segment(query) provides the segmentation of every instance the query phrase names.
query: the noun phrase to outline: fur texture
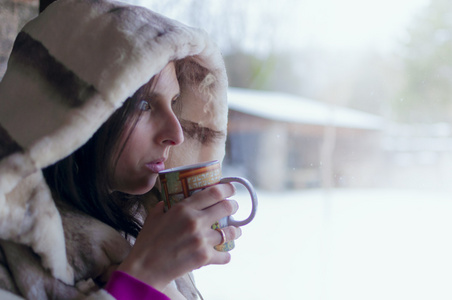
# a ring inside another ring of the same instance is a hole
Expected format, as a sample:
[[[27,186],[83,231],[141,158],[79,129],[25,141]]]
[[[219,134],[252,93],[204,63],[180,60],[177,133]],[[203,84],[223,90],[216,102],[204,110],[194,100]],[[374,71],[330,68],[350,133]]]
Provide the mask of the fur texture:
[[[63,158],[82,146],[116,109],[141,86],[162,69],[169,61],[183,59],[199,69],[197,78],[184,78],[181,82],[181,100],[183,107],[180,117],[186,138],[184,143],[173,150],[167,165],[171,167],[215,159],[222,161],[226,136],[227,116],[226,90],[227,82],[223,60],[217,48],[207,37],[204,31],[188,27],[143,8],[106,0],[59,0],[48,7],[40,16],[28,23],[18,35],[9,61],[7,71],[0,85],[0,225],[1,253],[0,284],[6,297],[14,294],[33,299],[98,297],[108,299],[109,295],[100,288],[116,265],[127,255],[130,245],[119,233],[102,223],[65,206],[56,204],[43,178],[41,169]],[[185,284],[181,280],[177,286],[181,287]]]

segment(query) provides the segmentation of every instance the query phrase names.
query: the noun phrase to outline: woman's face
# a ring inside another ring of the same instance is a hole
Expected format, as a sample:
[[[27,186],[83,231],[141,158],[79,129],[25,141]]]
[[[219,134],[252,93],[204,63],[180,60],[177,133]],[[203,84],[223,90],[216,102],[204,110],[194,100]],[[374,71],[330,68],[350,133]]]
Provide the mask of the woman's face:
[[[145,98],[138,103],[139,107],[142,111],[139,119],[131,134],[129,134],[127,129],[120,139],[120,145],[126,144],[118,159],[116,167],[113,174],[113,182],[112,186],[113,190],[135,195],[147,193],[155,184],[159,172],[165,168],[164,162],[167,160],[169,153],[171,147],[182,143],[184,139],[182,129],[173,109],[180,94],[180,90],[175,71],[174,63],[169,63],[161,72],[149,94]]]

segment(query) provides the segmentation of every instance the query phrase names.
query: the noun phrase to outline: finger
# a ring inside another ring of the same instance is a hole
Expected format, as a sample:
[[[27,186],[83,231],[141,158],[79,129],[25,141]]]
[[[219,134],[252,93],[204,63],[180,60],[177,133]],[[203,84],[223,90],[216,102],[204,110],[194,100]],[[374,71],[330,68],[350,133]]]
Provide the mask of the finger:
[[[223,218],[230,216],[234,214],[238,211],[239,206],[236,200],[222,200],[216,204],[207,208],[202,211],[205,215],[205,219],[208,224],[212,224],[218,221]]]
[[[209,264],[216,265],[221,265],[229,263],[231,260],[231,254],[228,252],[221,252],[214,249],[211,249],[216,252],[215,253],[212,258]]]
[[[162,201],[160,201],[153,207],[148,210],[148,213],[145,221],[149,219],[151,220],[156,217],[163,214],[164,212],[164,202]]]
[[[220,237],[220,241],[215,245],[222,245],[227,242],[226,237],[225,231],[220,228],[216,228],[215,231],[219,233]]]
[[[193,208],[198,210],[202,210],[216,204],[220,201],[232,196],[235,194],[235,188],[232,184],[228,183],[223,183],[221,184],[216,184],[196,193],[189,197],[185,199],[185,202],[190,204]]]
[[[242,231],[239,227],[229,226],[228,227],[218,228],[213,230],[215,234],[213,246],[219,246],[224,244],[225,243],[236,240],[237,239],[242,235]]]
[[[242,234],[241,228],[230,226],[222,228],[218,228],[214,230],[216,235],[214,246],[221,245],[228,242],[238,239]]]
[[[225,243],[226,242],[236,240],[242,235],[242,231],[240,227],[229,226],[227,227],[221,228],[225,235],[226,239]]]

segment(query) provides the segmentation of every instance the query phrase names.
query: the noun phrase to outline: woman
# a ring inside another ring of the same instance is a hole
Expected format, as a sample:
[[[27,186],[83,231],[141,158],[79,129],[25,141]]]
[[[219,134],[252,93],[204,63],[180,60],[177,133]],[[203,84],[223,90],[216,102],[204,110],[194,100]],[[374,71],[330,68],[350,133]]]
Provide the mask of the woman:
[[[237,203],[225,199],[233,195],[234,188],[227,184],[218,185],[198,193],[165,213],[158,199],[157,173],[164,168],[223,158],[227,116],[226,93],[227,82],[223,62],[218,50],[207,38],[204,32],[188,27],[139,7],[102,0],[59,0],[50,6],[37,18],[26,25],[16,39],[5,76],[0,84],[0,214],[1,261],[0,276],[1,296],[14,294],[29,299],[111,298],[124,296],[131,298],[144,296],[129,294],[139,289],[151,299],[168,296],[172,299],[198,297],[188,272],[209,264],[224,264],[230,261],[230,254],[216,251],[212,247],[222,242],[222,236],[209,227],[213,222],[236,211]],[[241,234],[239,228],[225,228],[226,240],[233,240]]]

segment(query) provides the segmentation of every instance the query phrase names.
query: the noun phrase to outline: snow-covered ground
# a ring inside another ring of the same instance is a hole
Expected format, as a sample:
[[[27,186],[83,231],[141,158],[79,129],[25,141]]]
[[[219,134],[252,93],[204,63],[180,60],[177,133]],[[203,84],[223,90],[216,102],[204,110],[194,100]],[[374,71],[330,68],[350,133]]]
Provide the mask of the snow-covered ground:
[[[335,190],[330,193],[321,190],[293,191],[282,193],[258,192],[260,202],[256,219],[250,224],[243,227],[243,235],[236,243],[236,247],[232,252],[232,262],[225,266],[209,266],[195,272],[198,287],[206,300],[260,300],[273,299],[334,300],[338,299],[357,300],[383,299],[387,300],[416,299],[452,299],[452,194],[446,191],[416,190]],[[241,193],[236,197],[241,203],[248,201]],[[244,215],[249,207],[242,204]]]

